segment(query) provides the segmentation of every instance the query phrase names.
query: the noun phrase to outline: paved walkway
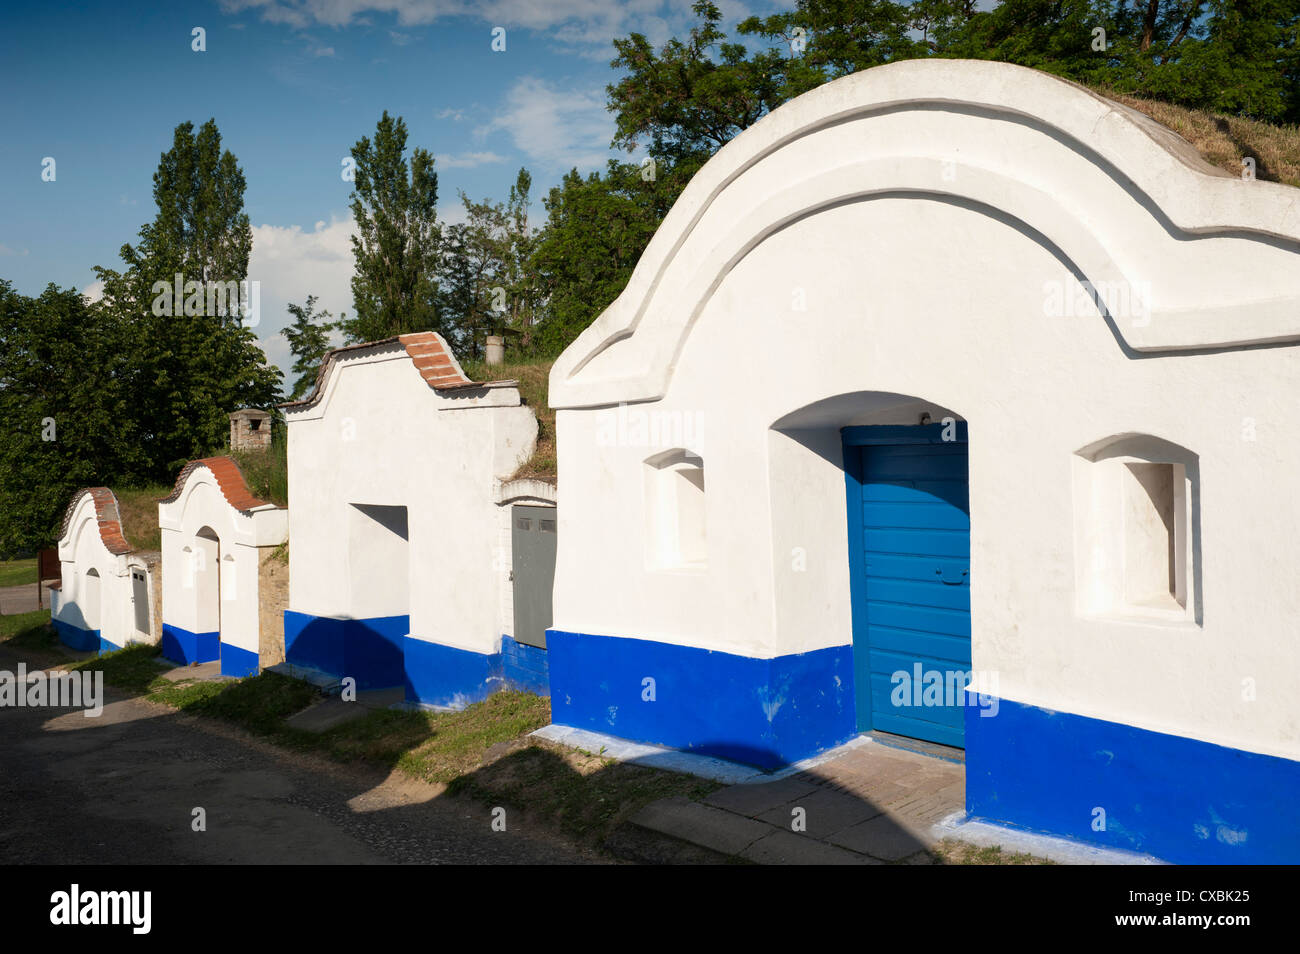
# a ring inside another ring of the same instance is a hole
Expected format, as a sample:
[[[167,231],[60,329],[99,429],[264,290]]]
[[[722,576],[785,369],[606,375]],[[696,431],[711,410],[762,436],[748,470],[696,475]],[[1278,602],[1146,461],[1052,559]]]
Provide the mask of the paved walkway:
[[[404,777],[282,750],[214,720],[197,719],[106,687],[103,714],[92,718],[75,709],[0,706],[0,864],[155,864],[236,863],[240,864],[427,863],[490,864],[584,863],[602,860],[512,811],[505,831],[494,831],[491,806],[445,796],[441,788]],[[33,659],[0,643],[0,670],[12,674],[21,660],[33,667]],[[195,809],[203,808],[205,830],[195,831]]]
[[[870,741],[805,771],[772,782],[731,785],[710,795],[702,804],[681,798],[663,800],[647,806],[631,819],[635,826],[731,856],[766,864],[828,864],[932,863],[929,850],[940,838],[933,830],[936,824],[964,807],[964,765]]]
[[[41,607],[37,606],[37,585],[33,583],[9,587],[0,587],[0,615],[14,615],[34,611],[40,608],[48,609],[50,605],[50,591],[46,586],[41,596]]]

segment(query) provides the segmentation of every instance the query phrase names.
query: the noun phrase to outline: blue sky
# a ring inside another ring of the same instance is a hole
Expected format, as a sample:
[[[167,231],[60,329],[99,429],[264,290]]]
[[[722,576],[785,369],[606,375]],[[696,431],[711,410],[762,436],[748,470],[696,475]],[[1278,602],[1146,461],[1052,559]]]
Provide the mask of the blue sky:
[[[157,4],[122,2],[59,3],[10,5],[0,28],[0,130],[0,275],[26,294],[37,294],[50,282],[96,294],[92,266],[120,267],[119,251],[154,214],[151,177],[179,122],[214,119],[247,177],[246,206],[255,233],[250,278],[261,282],[260,337],[270,359],[286,368],[285,304],[317,293],[324,308],[350,311],[349,184],[340,177],[341,162],[357,139],[370,134],[384,109],[406,119],[409,146],[422,146],[436,155],[443,219],[457,221],[460,189],[475,199],[504,199],[521,165],[534,175],[532,223],[545,218],[541,199],[568,168],[603,168],[613,130],[604,87],[614,79],[612,39],[637,30],[657,45],[693,23],[689,0],[488,0],[219,0]],[[743,16],[784,8],[768,0],[719,3],[728,31]],[[505,27],[506,51],[492,51],[492,28]],[[56,159],[56,181],[41,180],[43,158]],[[205,52],[192,50],[194,27],[205,29]]]

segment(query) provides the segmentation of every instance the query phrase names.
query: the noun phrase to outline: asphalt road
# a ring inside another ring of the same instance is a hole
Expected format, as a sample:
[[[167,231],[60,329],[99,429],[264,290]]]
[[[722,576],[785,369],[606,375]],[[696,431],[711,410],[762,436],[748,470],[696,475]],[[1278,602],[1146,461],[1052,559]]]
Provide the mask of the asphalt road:
[[[79,709],[0,707],[0,863],[115,864],[241,864],[424,863],[494,864],[581,863],[601,860],[506,812],[506,832],[492,831],[491,806],[440,795],[434,786],[283,751],[225,725],[177,713],[162,706],[106,689],[102,715],[90,719]],[[19,656],[0,644],[0,671],[15,673]],[[207,831],[193,831],[194,808],[204,808]]]
[[[9,587],[0,587],[0,615],[13,615],[33,611],[39,608],[37,604],[37,588],[35,583]],[[49,589],[45,587],[41,597],[41,606],[48,609],[50,605]]]

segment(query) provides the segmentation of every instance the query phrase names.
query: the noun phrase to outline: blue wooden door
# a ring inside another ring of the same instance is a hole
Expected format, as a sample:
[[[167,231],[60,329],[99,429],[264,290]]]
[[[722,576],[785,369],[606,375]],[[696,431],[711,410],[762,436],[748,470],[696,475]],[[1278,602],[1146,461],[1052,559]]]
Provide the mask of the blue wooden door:
[[[854,630],[855,690],[859,731],[872,729],[962,747],[964,691],[970,669],[969,524],[967,443],[964,422],[943,440],[943,425],[908,427],[853,427],[844,430]]]

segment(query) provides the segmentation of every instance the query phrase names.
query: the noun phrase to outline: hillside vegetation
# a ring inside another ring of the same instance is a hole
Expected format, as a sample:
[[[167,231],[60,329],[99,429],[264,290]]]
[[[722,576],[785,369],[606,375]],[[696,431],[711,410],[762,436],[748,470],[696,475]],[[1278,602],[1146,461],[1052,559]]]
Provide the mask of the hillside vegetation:
[[[1238,117],[1221,115],[1159,101],[1127,95],[1103,88],[1095,88],[1094,92],[1138,111],[1175,132],[1193,146],[1208,163],[1234,175],[1241,175],[1243,158],[1255,159],[1255,178],[1300,188],[1300,126],[1279,125]]]

